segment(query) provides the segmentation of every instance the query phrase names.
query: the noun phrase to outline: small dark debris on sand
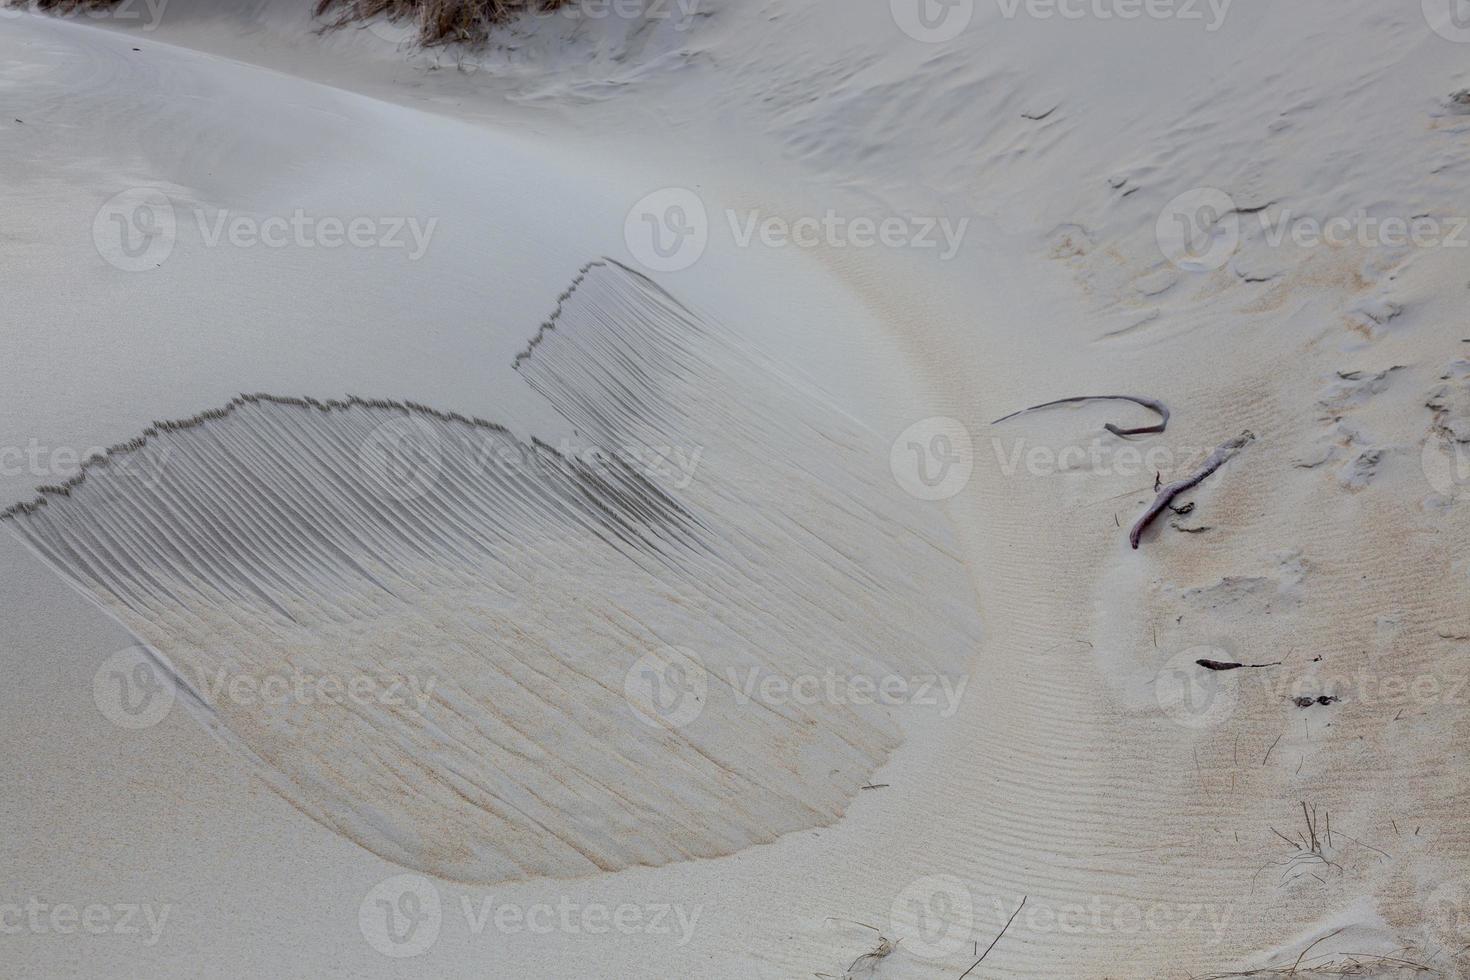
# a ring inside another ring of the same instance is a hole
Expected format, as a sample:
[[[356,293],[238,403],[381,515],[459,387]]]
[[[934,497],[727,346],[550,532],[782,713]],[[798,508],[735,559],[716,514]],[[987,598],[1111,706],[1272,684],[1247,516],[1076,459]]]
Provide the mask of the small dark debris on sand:
[[[1150,398],[1126,395],[1100,395],[1098,396],[1080,396],[1064,398],[1032,406],[994,420],[993,424],[997,424],[1030,412],[1063,404],[1072,404],[1096,400],[1118,400],[1129,401],[1154,411],[1160,416],[1160,420],[1156,425],[1124,429],[1112,423],[1106,423],[1104,428],[1115,435],[1124,436],[1164,432],[1170,417],[1169,409],[1161,402]]]
[[[1175,496],[1195,487],[1231,458],[1241,449],[1256,437],[1248,430],[1220,445],[1193,475],[1166,485],[1159,492],[1155,500],[1144,513],[1130,531],[1130,544],[1134,550],[1139,548],[1142,533],[1162,511],[1171,504]]]

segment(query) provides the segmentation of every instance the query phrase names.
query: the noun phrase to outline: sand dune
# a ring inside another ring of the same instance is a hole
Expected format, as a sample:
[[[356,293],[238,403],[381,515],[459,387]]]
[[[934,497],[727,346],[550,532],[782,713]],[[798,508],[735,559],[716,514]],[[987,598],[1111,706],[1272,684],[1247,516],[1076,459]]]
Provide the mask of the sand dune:
[[[1074,4],[710,0],[689,16],[560,16],[511,24],[483,50],[415,49],[401,26],[377,21],[326,32],[296,0],[175,0],[154,24],[15,14],[0,21],[9,343],[0,450],[75,449],[43,466],[0,471],[13,536],[0,536],[6,775],[0,927],[24,919],[23,902],[133,903],[170,914],[152,942],[24,928],[0,958],[26,975],[907,978],[956,979],[1006,930],[971,977],[1442,976],[1470,972],[1466,663],[1470,652],[1470,373],[1464,312],[1469,38],[1448,3]],[[238,247],[209,238],[221,215],[258,222],[306,214],[439,221],[424,250]],[[178,221],[171,254],[135,264],[94,231],[138,193],[163,195]],[[1244,429],[1256,439],[1128,546],[1128,529],[1155,493]],[[1103,428],[1148,414],[1105,402],[992,421],[1036,402],[1108,391],[1158,398],[1172,410],[1165,432],[1125,438]],[[934,679],[940,705],[860,703],[822,688],[826,677]],[[344,704],[261,701],[267,680],[315,673],[366,678],[364,698]],[[638,247],[648,231],[696,231],[691,253]],[[535,329],[579,264],[599,255],[546,327]]]

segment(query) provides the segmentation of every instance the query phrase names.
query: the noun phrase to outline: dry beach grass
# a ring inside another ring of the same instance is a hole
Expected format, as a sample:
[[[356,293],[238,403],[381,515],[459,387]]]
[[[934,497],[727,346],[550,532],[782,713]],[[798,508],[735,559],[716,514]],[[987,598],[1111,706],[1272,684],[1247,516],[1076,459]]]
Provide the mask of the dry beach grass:
[[[329,26],[337,27],[382,16],[394,22],[412,20],[418,24],[420,42],[426,45],[484,42],[493,26],[525,13],[544,13],[565,6],[567,0],[318,0],[314,13],[319,17],[334,13],[338,16]]]
[[[567,0],[318,0],[313,11],[318,18],[332,17],[326,26],[329,30],[382,17],[394,22],[412,21],[418,25],[418,41],[427,46],[454,44],[477,44],[485,41],[493,27],[525,13],[545,13],[567,6]],[[125,0],[34,0],[35,9],[66,15],[82,12],[107,10],[120,7]],[[18,8],[32,6],[32,0],[8,0],[7,6]]]

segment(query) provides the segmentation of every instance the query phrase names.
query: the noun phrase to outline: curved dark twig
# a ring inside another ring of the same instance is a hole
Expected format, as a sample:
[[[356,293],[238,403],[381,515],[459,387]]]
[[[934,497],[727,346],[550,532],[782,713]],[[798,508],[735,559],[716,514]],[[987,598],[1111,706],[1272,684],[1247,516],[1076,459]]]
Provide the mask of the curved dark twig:
[[[1003,422],[1029,412],[1058,405],[1095,400],[1120,400],[1132,402],[1154,411],[1161,417],[1157,425],[1123,429],[1112,423],[1105,423],[1105,429],[1118,436],[1138,435],[1164,432],[1170,417],[1169,409],[1160,401],[1150,398],[1126,395],[1099,395],[1070,397],[1035,405],[995,420],[992,424]]]
[[[974,963],[964,973],[960,975],[959,980],[965,980],[983,961],[996,946],[1024,907],[1028,896],[1023,896],[1022,900],[993,941]]]
[[[1196,486],[1226,462],[1237,452],[1256,437],[1249,430],[1224,443],[1215,450],[1192,476],[1164,485],[1153,502],[1131,529],[1129,539],[1133,549],[1139,549],[1141,535],[1150,523],[1168,506],[1175,496]]]

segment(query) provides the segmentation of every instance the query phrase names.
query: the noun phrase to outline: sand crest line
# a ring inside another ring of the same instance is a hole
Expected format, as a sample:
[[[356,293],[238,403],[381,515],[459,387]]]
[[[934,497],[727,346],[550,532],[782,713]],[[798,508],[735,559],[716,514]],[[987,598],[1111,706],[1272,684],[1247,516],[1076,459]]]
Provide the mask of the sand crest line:
[[[108,448],[104,453],[82,461],[79,472],[60,484],[38,486],[35,499],[12,505],[0,513],[0,520],[10,520],[17,516],[30,514],[47,505],[49,496],[67,497],[87,480],[89,471],[107,467],[118,459],[143,449],[163,433],[187,431],[228,417],[246,405],[268,404],[318,410],[325,412],[362,408],[396,411],[426,416],[440,421],[458,423],[507,435],[512,434],[505,426],[476,417],[438,409],[415,402],[348,395],[340,399],[319,399],[308,396],[288,396],[265,393],[249,393],[237,396],[221,407],[207,410],[183,419],[156,421],[135,438]],[[557,452],[554,447],[541,443],[548,451]]]

